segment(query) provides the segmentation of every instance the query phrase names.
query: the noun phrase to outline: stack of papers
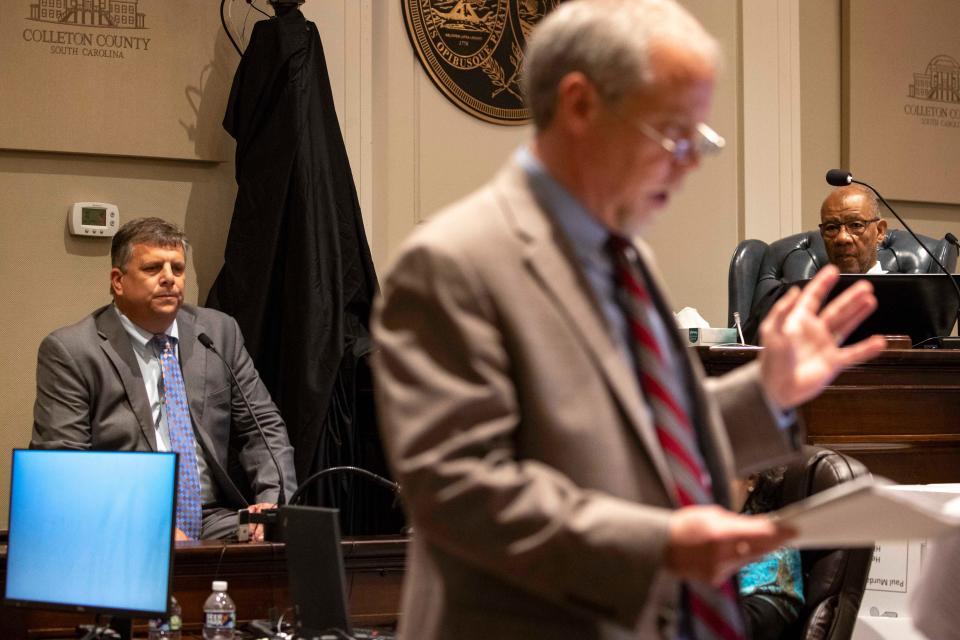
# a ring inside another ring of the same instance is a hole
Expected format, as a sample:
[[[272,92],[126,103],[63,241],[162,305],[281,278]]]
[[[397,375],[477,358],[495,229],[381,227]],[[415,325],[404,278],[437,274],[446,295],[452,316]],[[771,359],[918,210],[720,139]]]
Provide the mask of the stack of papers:
[[[878,477],[864,477],[841,484],[768,514],[772,519],[795,530],[798,536],[788,542],[789,546],[799,548],[871,547],[878,541],[904,540],[912,538],[934,538],[950,532],[960,532],[960,499],[955,492],[937,492],[935,487],[920,491],[913,488],[900,486]]]

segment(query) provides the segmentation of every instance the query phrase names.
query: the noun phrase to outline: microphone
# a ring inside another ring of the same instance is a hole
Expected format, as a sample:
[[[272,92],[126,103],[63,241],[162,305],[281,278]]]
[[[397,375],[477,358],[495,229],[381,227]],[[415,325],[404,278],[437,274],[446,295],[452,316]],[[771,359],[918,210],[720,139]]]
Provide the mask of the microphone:
[[[853,180],[852,174],[844,170],[835,168],[827,171],[826,178],[827,183],[833,186],[848,186]]]
[[[960,325],[960,287],[953,276],[923,242],[919,238],[903,219],[890,205],[885,199],[872,185],[854,178],[850,172],[835,168],[826,171],[826,180],[830,185],[840,187],[855,183],[870,189],[925,251],[944,274],[948,277],[954,288],[958,302],[957,320]],[[944,236],[948,241],[960,247],[956,237],[948,233]],[[942,337],[938,339],[941,347],[946,347],[948,340]],[[952,343],[950,348],[960,348],[960,343],[955,346]],[[954,340],[949,340],[951,344]]]
[[[215,347],[210,337],[204,333],[200,333],[197,337],[198,340],[204,347],[217,356],[226,368],[239,392],[248,412],[252,418],[272,460],[278,474],[279,488],[279,493],[277,503],[279,507],[286,503],[283,477],[283,473],[269,441],[266,437],[257,415],[254,411],[242,386],[240,385],[233,369],[218,351]]]

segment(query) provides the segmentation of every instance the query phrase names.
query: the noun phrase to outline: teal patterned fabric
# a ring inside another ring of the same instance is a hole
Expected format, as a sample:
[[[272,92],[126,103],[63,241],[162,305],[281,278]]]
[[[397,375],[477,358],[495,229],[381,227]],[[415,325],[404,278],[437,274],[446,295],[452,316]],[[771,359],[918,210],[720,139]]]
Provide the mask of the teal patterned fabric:
[[[752,640],[769,640],[778,639],[788,627],[799,619],[804,604],[802,563],[799,551],[793,548],[783,547],[740,569],[738,576],[741,606]],[[786,467],[775,467],[751,477],[748,497],[742,512],[750,514],[765,513],[775,509],[780,503],[780,491]]]
[[[778,613],[779,621],[784,627],[798,619],[804,603],[802,570],[800,555],[797,549],[784,547],[774,551],[755,562],[744,566],[738,573],[741,597],[759,599],[765,601],[767,605]]]

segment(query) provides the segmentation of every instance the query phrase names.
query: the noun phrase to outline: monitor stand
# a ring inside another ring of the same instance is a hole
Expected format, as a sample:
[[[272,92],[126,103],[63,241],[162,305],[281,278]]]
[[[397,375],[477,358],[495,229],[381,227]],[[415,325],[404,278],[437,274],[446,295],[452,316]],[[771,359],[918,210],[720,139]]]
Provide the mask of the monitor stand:
[[[95,625],[82,625],[78,627],[78,633],[83,633],[83,635],[77,636],[84,640],[131,640],[132,636],[132,618],[123,616],[97,615]]]

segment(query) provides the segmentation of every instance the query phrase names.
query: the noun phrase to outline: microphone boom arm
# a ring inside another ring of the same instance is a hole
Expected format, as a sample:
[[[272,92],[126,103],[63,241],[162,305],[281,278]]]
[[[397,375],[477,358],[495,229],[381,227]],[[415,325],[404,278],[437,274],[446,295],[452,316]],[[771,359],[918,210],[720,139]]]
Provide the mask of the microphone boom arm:
[[[872,191],[918,243],[922,247],[944,274],[948,275],[953,282],[954,280],[952,275],[934,254],[920,239],[903,219],[896,212],[876,189],[867,183],[851,178],[851,183],[859,184],[868,188]],[[957,290],[958,300],[960,300],[960,287],[954,282],[954,286]]]
[[[299,486],[290,499],[290,505],[296,505],[305,494],[305,490],[314,482],[329,474],[344,472],[355,474],[368,479],[392,491],[395,495],[399,495],[399,484],[372,472],[368,470],[353,466],[335,466],[326,468],[315,473],[304,480]]]
[[[283,473],[269,441],[266,436],[258,417],[251,405],[231,366],[226,361],[215,347],[211,339],[204,332],[196,336],[203,346],[217,356],[224,365],[230,375],[233,382],[240,394],[242,400],[248,412],[252,418],[263,442],[271,458],[278,474],[279,491],[277,505],[280,506],[286,504]]]
[[[927,246],[921,240],[905,221],[872,185],[854,178],[851,173],[836,169],[832,169],[826,172],[826,181],[833,186],[842,186],[854,183],[861,185],[871,190],[929,256],[938,267],[948,277],[956,292],[958,303],[960,303],[960,287],[953,276]],[[958,326],[960,324],[960,304],[958,304],[957,317]]]

